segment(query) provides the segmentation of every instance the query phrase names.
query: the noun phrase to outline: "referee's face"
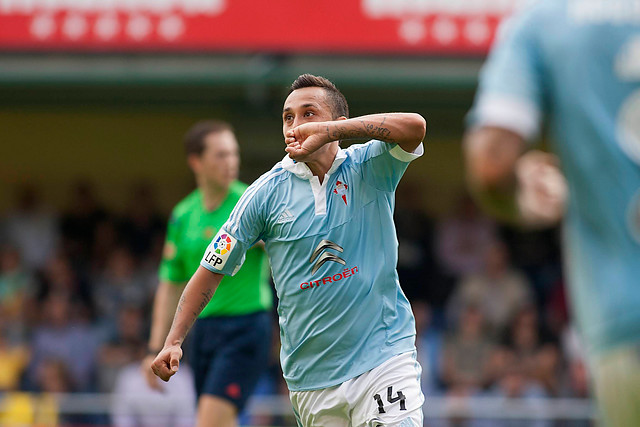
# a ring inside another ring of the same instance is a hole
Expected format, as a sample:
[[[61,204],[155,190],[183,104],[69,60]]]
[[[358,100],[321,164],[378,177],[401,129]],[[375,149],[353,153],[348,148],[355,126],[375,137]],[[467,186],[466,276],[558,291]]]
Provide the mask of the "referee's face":
[[[237,141],[234,135],[231,131],[225,131],[208,134],[204,140],[205,148],[196,163],[195,173],[203,178],[211,184],[222,187],[227,188],[233,181],[237,179],[240,162],[239,149]]]

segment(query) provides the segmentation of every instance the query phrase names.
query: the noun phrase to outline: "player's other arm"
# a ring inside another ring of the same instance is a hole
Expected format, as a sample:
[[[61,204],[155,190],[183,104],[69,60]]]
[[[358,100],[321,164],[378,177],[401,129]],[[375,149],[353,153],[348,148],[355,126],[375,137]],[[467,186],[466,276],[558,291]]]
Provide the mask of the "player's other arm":
[[[308,149],[314,151],[324,144],[335,141],[354,139],[375,139],[399,145],[405,152],[413,152],[420,144],[425,136],[427,127],[426,120],[420,115],[416,113],[379,113],[347,119],[342,119],[333,121],[305,123],[287,132],[285,141],[288,145],[286,151],[295,159],[301,145],[316,145]]]
[[[172,325],[164,343],[164,347],[157,356],[152,365],[153,372],[162,380],[166,381],[177,372],[182,354],[181,346],[186,336],[199,314],[209,302],[223,277],[223,275],[211,272],[200,265],[187,284],[179,300]]]
[[[483,208],[502,220],[532,226],[546,226],[557,222],[563,214],[566,196],[566,184],[558,166],[556,156],[536,150],[524,153],[527,145],[524,138],[515,132],[500,127],[484,126],[472,130],[465,136],[464,147],[467,175],[470,188]]]
[[[149,355],[143,361],[141,366],[150,387],[159,390],[160,386],[158,379],[154,374],[151,368],[153,362],[156,356],[163,347],[163,344],[170,328],[173,314],[176,310],[180,296],[184,288],[184,283],[177,284],[161,280],[156,291],[153,306],[150,336],[148,344]]]

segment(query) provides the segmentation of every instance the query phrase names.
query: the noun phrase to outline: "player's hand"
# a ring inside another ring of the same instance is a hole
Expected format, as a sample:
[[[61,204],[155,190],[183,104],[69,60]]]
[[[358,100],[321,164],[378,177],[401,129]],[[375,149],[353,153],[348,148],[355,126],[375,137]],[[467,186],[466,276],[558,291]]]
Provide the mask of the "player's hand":
[[[141,365],[141,370],[146,381],[150,388],[159,391],[163,390],[161,385],[157,377],[152,369],[152,365],[156,357],[156,356],[149,354],[142,360]]]
[[[285,150],[293,160],[304,162],[309,159],[309,156],[326,144],[331,141],[328,134],[326,122],[312,122],[302,124],[286,132],[285,137],[285,142],[287,146]]]
[[[179,362],[183,354],[181,347],[174,344],[174,346],[165,346],[155,358],[151,366],[154,374],[165,382],[169,380],[171,376],[178,372],[179,366]]]
[[[521,215],[526,224],[536,226],[547,226],[558,222],[564,214],[568,191],[567,183],[558,166],[558,159],[554,155],[535,150],[527,153],[519,159],[516,165],[516,175],[518,182],[518,189],[517,200]]]

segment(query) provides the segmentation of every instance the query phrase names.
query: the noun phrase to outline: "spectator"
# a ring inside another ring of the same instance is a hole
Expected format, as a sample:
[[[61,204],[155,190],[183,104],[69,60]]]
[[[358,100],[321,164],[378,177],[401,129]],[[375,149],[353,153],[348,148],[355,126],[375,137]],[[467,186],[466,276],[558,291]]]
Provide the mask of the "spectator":
[[[533,302],[533,297],[526,276],[512,267],[509,261],[509,254],[505,245],[499,241],[495,241],[488,246],[484,255],[484,263],[481,271],[463,277],[454,292],[449,302],[448,313],[449,319],[455,323],[459,316],[462,309],[469,305],[475,305],[482,311],[493,334],[497,336],[503,333],[509,322],[520,308]]]
[[[163,384],[163,392],[161,393],[149,386],[140,368],[139,362],[134,362],[123,368],[117,376],[113,393],[112,420],[113,427],[191,427],[195,425],[195,414],[196,400],[193,382],[193,375],[188,365],[182,365],[179,373],[173,377],[170,386]]]
[[[446,340],[442,357],[442,377],[449,393],[458,396],[468,396],[480,393],[490,382],[490,360],[494,346],[486,332],[483,312],[477,307],[473,305],[467,305],[463,309],[456,331]]]
[[[34,293],[34,284],[32,275],[29,272],[22,264],[19,252],[15,248],[9,247],[0,248],[0,323],[4,328],[6,333],[10,334],[7,338],[11,341],[22,341],[26,339],[27,329],[26,319],[24,315],[26,307]]]
[[[27,347],[21,344],[12,344],[7,339],[7,335],[4,328],[0,326],[0,365],[3,369],[0,369],[0,393],[19,390],[20,382],[25,368],[29,360],[29,351]]]
[[[501,353],[503,377],[508,377],[512,374],[523,375],[527,383],[537,384],[543,387],[547,395],[558,395],[560,384],[558,372],[560,365],[560,352],[557,340],[539,321],[538,314],[533,304],[522,308],[518,311],[503,341],[503,345],[500,351]]]
[[[111,254],[117,249],[122,246],[122,237],[117,222],[113,218],[107,217],[97,223],[94,234],[93,245],[91,249],[89,275],[92,277],[98,277],[107,267],[107,263]]]
[[[396,205],[394,216],[398,240],[398,264],[397,269],[400,282],[406,295],[409,300],[423,299],[439,305],[446,298],[446,289],[441,285],[433,248],[434,244],[434,226],[421,205],[421,190],[416,187],[416,183],[408,181],[400,183],[397,190]]]
[[[62,217],[61,224],[65,252],[77,263],[79,267],[84,267],[91,252],[95,235],[96,228],[100,222],[104,221],[108,216],[106,211],[98,202],[95,197],[92,185],[87,181],[80,180],[75,185],[72,191],[70,205],[66,210]]]
[[[511,255],[512,264],[526,275],[531,284],[532,295],[540,308],[555,290],[555,286],[561,279],[561,260],[559,228],[535,229],[524,229],[523,227],[503,226],[500,231],[500,235],[507,246]]]
[[[116,328],[116,323],[120,309],[124,306],[143,308],[149,304],[153,294],[153,289],[144,281],[136,267],[136,261],[129,249],[125,247],[119,247],[109,255],[106,267],[95,281],[95,286],[93,297],[100,323],[113,333]]]
[[[59,242],[58,224],[56,216],[44,205],[37,187],[30,185],[25,185],[18,190],[15,210],[8,214],[4,222],[4,234],[9,244],[17,249],[25,265],[30,269],[39,269],[44,265],[56,249]]]
[[[85,323],[78,321],[78,307],[74,307],[69,296],[62,293],[52,293],[46,299],[43,306],[43,316],[41,324],[35,329],[32,343],[33,357],[27,372],[27,378],[32,386],[38,384],[37,378],[42,364],[53,357],[64,362],[69,369],[72,383],[78,391],[86,392],[94,390],[96,370],[97,352],[99,345],[99,337],[91,327]]]
[[[418,355],[418,359],[423,369],[421,379],[422,390],[426,397],[440,394],[441,390],[440,365],[441,353],[443,346],[442,332],[434,325],[432,311],[428,303],[421,300],[415,300],[411,303],[416,323],[416,344]]]
[[[138,361],[140,357],[145,355],[146,349],[146,339],[144,319],[146,317],[139,306],[122,306],[117,316],[117,333],[99,350],[100,369],[98,375],[99,390],[106,392],[110,392],[113,390],[115,378],[120,370],[131,363]]]
[[[441,221],[436,230],[436,246],[437,256],[446,273],[454,279],[467,275],[479,272],[484,264],[484,254],[487,249],[497,238],[497,229],[495,223],[487,217],[482,215],[471,198],[465,193],[461,198],[455,211],[452,215]]]
[[[75,314],[87,321],[93,318],[93,302],[89,283],[81,278],[72,266],[69,258],[60,252],[51,257],[47,264],[37,284],[37,288],[35,297],[38,303],[43,303],[51,294],[59,294],[64,295],[71,299],[71,303],[75,311]],[[40,320],[32,318],[40,312],[36,308],[36,311],[29,314],[32,322]]]
[[[91,415],[83,414],[64,414],[60,413],[56,395],[70,393],[77,391],[72,376],[70,367],[66,361],[53,357],[44,360],[42,364],[38,367],[37,378],[37,391],[42,393],[39,397],[35,407],[36,422],[32,425],[39,426],[78,426],[91,425],[93,419]]]
[[[159,212],[152,186],[148,183],[141,183],[134,187],[126,216],[122,219],[121,229],[122,235],[128,247],[131,251],[139,260],[147,256],[151,251],[154,244],[159,238],[161,243],[164,235],[165,222],[162,215]]]

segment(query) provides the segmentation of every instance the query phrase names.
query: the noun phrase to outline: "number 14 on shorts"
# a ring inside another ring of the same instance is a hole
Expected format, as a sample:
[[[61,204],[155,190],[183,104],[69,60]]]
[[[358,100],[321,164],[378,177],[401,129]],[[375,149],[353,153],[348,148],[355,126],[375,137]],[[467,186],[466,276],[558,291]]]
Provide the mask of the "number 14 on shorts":
[[[402,391],[398,391],[396,396],[393,398],[393,390],[391,385],[387,389],[387,401],[392,404],[400,400],[400,410],[406,410],[406,398]],[[386,412],[384,408],[384,402],[379,394],[374,394],[373,399],[378,403],[378,412],[381,414]]]

